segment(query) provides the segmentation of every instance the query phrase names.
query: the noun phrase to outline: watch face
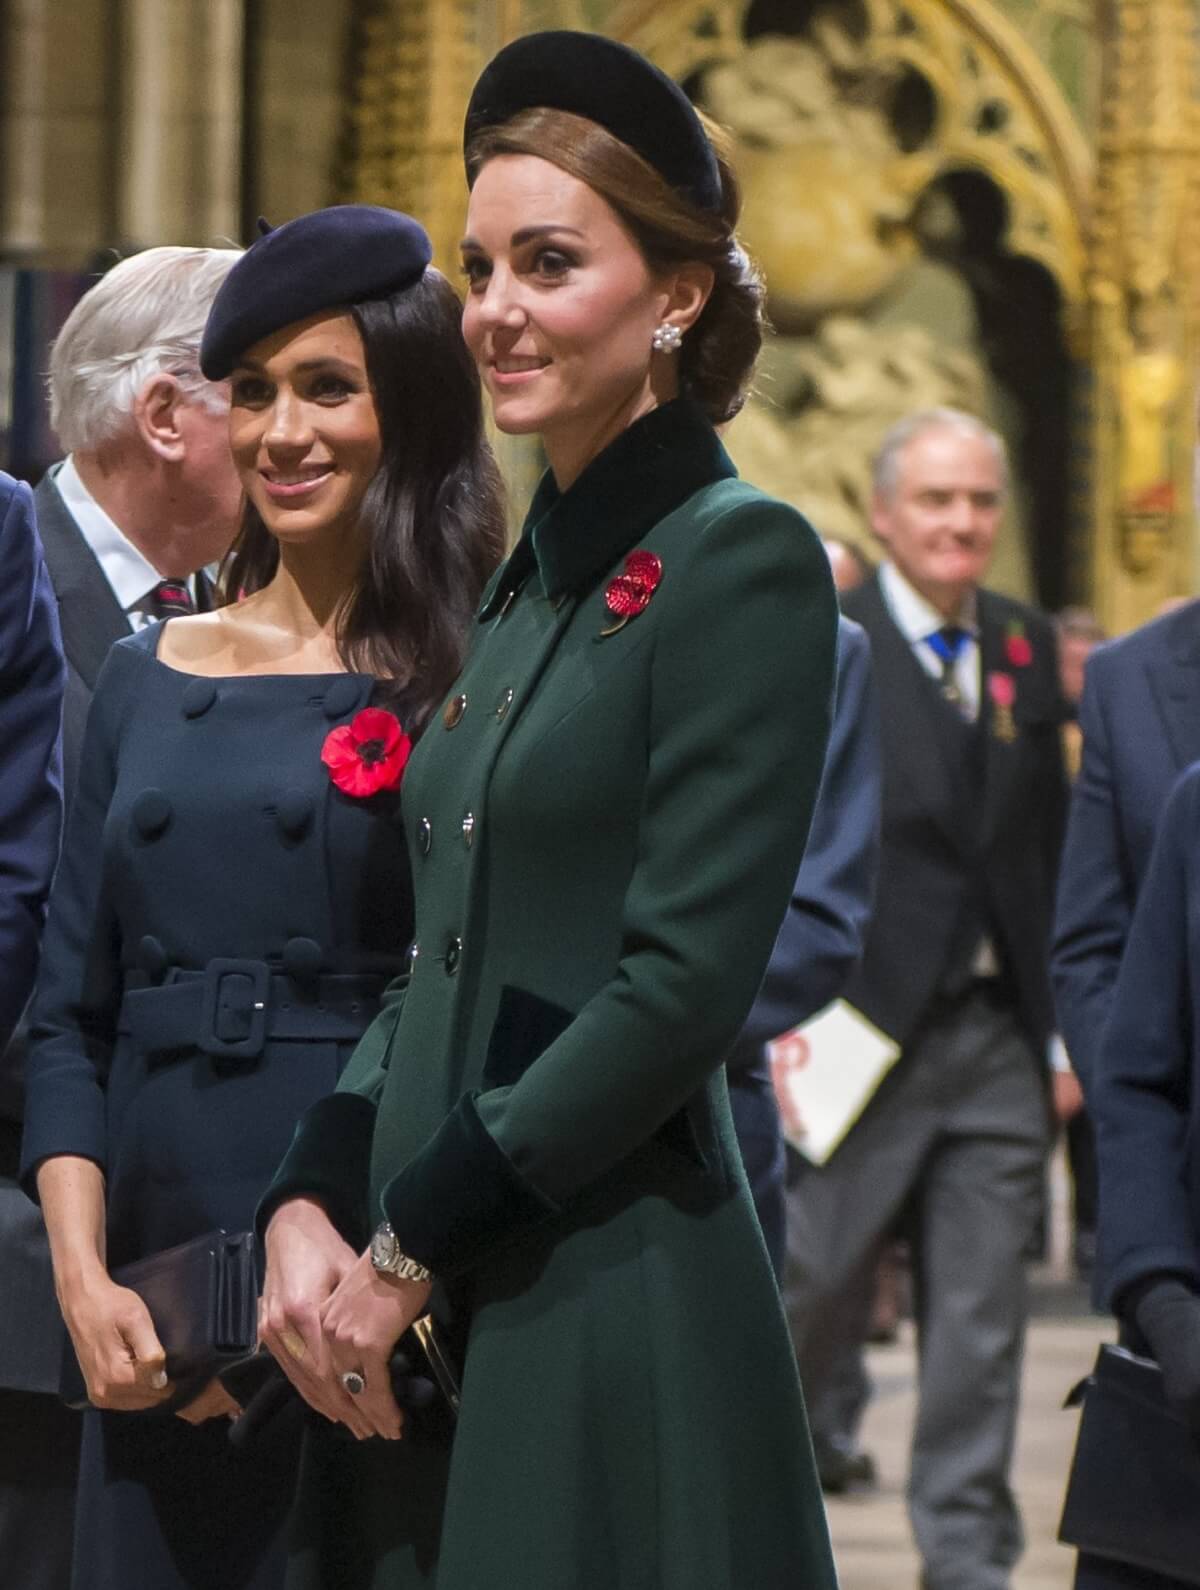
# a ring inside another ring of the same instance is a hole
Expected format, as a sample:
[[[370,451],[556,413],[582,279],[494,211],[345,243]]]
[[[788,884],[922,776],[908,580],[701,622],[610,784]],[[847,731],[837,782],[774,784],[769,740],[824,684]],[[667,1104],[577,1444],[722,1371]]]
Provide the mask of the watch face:
[[[394,1233],[389,1225],[385,1224],[377,1228],[373,1235],[371,1243],[371,1260],[375,1268],[386,1270],[393,1264],[396,1255],[398,1244]]]

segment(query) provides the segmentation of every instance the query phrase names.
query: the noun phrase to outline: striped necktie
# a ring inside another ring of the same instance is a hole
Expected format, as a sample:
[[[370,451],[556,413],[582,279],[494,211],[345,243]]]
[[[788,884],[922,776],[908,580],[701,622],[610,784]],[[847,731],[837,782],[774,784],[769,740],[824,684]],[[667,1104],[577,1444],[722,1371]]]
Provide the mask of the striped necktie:
[[[181,580],[162,580],[141,600],[141,609],[150,619],[161,620],[193,613],[195,605],[186,582]]]

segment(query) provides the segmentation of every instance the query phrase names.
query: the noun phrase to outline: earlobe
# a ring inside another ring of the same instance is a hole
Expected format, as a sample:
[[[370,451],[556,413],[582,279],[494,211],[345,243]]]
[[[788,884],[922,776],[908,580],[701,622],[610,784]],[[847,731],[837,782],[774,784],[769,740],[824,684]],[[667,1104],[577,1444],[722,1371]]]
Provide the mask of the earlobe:
[[[153,452],[166,461],[179,462],[186,448],[179,422],[179,409],[184,400],[181,385],[174,376],[161,371],[143,386],[134,402],[134,420],[141,438]]]

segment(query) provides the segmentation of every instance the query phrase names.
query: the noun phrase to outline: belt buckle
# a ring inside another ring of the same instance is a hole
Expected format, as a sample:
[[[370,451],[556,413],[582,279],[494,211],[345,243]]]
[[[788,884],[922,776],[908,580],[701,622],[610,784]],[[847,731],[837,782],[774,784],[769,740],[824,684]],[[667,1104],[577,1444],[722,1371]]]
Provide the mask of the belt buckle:
[[[216,958],[205,967],[204,991],[200,1019],[199,1048],[215,1059],[253,1059],[261,1055],[266,1040],[271,971],[265,962],[238,958]]]

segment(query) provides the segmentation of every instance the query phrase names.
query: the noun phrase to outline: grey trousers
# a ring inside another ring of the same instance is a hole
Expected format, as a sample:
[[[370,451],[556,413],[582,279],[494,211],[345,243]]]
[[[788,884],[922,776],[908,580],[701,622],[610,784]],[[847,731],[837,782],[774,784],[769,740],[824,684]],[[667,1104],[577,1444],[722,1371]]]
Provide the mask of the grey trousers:
[[[785,1299],[805,1391],[818,1411],[846,1350],[846,1322],[862,1316],[861,1302],[881,1239],[905,1209],[911,1219],[920,1383],[908,1489],[910,1519],[923,1563],[923,1590],[1006,1590],[1024,1540],[1009,1480],[1027,1305],[1024,1258],[1040,1217],[1049,1126],[1041,1063],[997,990],[977,988],[926,1023],[828,1165],[802,1180],[804,1196],[790,1204]]]

